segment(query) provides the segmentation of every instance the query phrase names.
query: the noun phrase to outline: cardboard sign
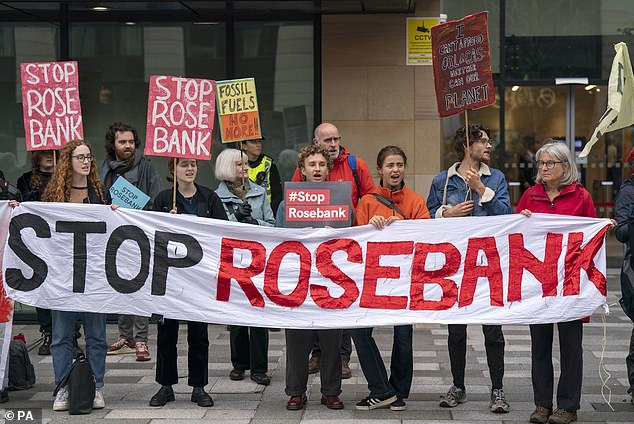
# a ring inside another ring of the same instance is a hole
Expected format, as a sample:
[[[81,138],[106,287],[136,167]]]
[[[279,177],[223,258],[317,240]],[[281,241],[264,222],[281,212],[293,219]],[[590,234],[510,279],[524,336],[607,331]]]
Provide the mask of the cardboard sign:
[[[221,138],[224,143],[261,138],[261,131],[258,110],[257,96],[254,78],[221,81],[217,82],[218,113],[220,118]]]
[[[433,62],[434,76],[438,110],[441,117],[451,116],[466,110],[477,109],[495,103],[495,94],[491,68],[488,35],[488,12],[481,12],[456,21],[452,21],[432,27]]]
[[[352,208],[350,203],[351,195],[351,182],[325,182],[321,183],[305,182],[284,182],[285,211],[283,219],[283,227],[298,228],[310,227],[317,228],[329,226],[335,228],[348,227],[352,225]]]
[[[148,104],[145,155],[161,156],[207,160],[211,159],[211,147],[215,108],[215,84],[213,80],[187,78],[168,76],[152,76],[150,80]]]
[[[27,151],[60,149],[70,140],[84,138],[83,131],[78,82],[78,70],[77,61],[63,62],[21,63],[22,98],[26,146]]]
[[[432,41],[431,28],[439,24],[442,19],[439,17],[407,17],[407,52],[406,65],[432,65]]]
[[[122,177],[118,177],[115,182],[111,187],[109,191],[112,199],[112,203],[120,206],[121,207],[133,209],[143,209],[150,199],[151,198]]]

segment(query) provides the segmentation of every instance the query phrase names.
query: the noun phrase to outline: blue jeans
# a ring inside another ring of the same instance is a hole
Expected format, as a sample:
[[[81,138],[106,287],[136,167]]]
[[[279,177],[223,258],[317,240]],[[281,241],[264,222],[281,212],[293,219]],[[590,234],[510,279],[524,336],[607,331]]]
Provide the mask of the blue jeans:
[[[412,325],[394,326],[393,344],[390,369],[391,374],[388,380],[386,369],[375,341],[372,336],[373,328],[363,328],[350,330],[352,335],[362,369],[368,384],[368,388],[372,397],[384,397],[394,395],[401,399],[406,399],[409,395],[411,387],[413,374],[413,350],[412,346],[413,330]]]
[[[106,314],[79,312],[58,311],[52,310],[52,339],[50,347],[55,377],[55,384],[59,383],[68,373],[72,365],[75,339],[75,325],[78,315],[82,315],[86,344],[86,357],[95,376],[97,389],[103,387],[105,370],[106,356],[108,345],[106,341]]]

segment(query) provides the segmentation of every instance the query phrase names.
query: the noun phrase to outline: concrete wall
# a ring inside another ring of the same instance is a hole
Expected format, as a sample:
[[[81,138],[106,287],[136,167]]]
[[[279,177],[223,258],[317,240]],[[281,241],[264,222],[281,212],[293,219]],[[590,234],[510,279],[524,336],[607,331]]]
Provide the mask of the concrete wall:
[[[376,179],[376,156],[381,147],[392,143],[402,147],[408,156],[409,167],[406,179],[408,186],[424,196],[428,193],[431,180],[441,168],[440,120],[437,112],[432,66],[406,66],[406,15],[334,15],[322,17],[322,120],[331,122],[339,128],[342,139],[342,145],[367,162]],[[416,16],[439,16],[438,1],[418,1]]]

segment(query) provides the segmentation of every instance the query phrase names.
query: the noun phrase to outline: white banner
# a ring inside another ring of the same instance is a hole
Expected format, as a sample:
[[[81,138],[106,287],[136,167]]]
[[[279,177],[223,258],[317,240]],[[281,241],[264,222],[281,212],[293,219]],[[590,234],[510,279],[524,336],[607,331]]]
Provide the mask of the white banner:
[[[22,303],[58,310],[144,315],[159,314],[169,318],[225,324],[291,328],[346,328],[431,322],[446,323],[518,324],[568,321],[588,316],[605,301],[606,289],[604,239],[609,220],[550,215],[478,217],[396,222],[381,232],[369,226],[340,229],[303,229],[269,228],[195,217],[124,209],[113,211],[107,206],[52,203],[23,203],[13,211],[3,265],[4,285],[9,296]]]

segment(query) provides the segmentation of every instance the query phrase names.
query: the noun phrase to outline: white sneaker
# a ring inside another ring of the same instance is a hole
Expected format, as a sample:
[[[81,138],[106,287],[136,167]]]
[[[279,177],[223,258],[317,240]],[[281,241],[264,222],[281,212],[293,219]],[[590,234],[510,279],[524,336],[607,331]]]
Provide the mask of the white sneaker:
[[[69,394],[67,389],[65,388],[60,388],[53,404],[53,410],[56,411],[67,411],[68,409],[69,404],[68,397]]]
[[[101,388],[96,388],[95,393],[95,395],[93,403],[93,409],[101,409],[105,407],[105,402],[103,397],[102,390]]]

